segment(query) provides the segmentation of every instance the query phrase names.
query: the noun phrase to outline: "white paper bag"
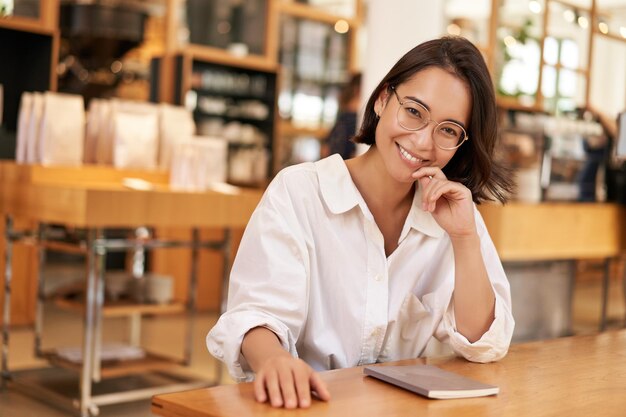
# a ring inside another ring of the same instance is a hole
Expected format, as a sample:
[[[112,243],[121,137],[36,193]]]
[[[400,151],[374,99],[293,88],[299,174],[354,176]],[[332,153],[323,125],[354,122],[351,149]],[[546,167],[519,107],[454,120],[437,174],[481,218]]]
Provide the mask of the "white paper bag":
[[[141,169],[156,169],[158,146],[158,110],[155,104],[125,100],[113,99],[106,102],[108,106],[108,110],[101,109],[100,115],[107,118],[98,140],[98,154],[97,159],[99,164],[111,164],[118,168]]]
[[[44,165],[56,165],[77,166],[82,164],[83,154],[85,122],[84,101],[82,96],[47,92],[43,96],[43,111],[39,138],[40,162]]]
[[[99,113],[100,107],[104,101],[95,98],[90,101],[85,132],[85,136],[83,158],[83,162],[87,164],[93,164],[97,162],[97,155],[98,143],[101,127],[100,122],[101,122]]]
[[[29,92],[24,92],[21,97],[18,119],[17,129],[16,150],[16,163],[23,164],[27,162],[28,133],[33,104],[33,94]]]
[[[215,138],[196,136],[194,139],[178,142],[175,146],[173,155],[172,166],[170,173],[170,186],[175,189],[179,189],[189,191],[204,191],[210,188],[214,184],[226,182],[228,144],[226,140],[219,138]]]
[[[44,101],[43,94],[36,92],[32,93],[32,103],[29,121],[28,124],[26,142],[27,142],[26,149],[26,156],[25,161],[29,164],[41,163],[39,140],[40,142],[40,133]]]
[[[160,169],[168,170],[171,169],[172,154],[176,144],[182,141],[191,139],[195,133],[196,128],[191,111],[181,106],[174,106],[162,103],[159,107],[159,148],[158,165]]]
[[[112,165],[113,161],[113,124],[111,116],[112,110],[112,104],[110,100],[102,100],[94,110],[94,116],[97,120],[98,132],[96,142],[96,147],[95,162],[100,165]]]
[[[148,170],[155,169],[157,165],[158,137],[158,118],[156,112],[141,113],[117,111],[113,113],[114,131],[114,136],[113,163],[116,168],[125,169],[144,169]]]

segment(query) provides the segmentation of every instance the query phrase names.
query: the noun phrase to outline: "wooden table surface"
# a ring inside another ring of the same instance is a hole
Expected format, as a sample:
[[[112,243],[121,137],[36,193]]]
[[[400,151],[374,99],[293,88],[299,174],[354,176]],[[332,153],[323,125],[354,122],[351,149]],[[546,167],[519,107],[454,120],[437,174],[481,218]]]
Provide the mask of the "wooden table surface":
[[[497,396],[465,399],[441,400],[430,400],[363,375],[361,367],[321,373],[327,383],[333,398],[329,403],[315,401],[309,409],[289,410],[275,408],[255,402],[251,383],[227,385],[153,397],[152,412],[163,417],[325,416],[347,417],[376,416],[444,416],[465,417],[469,416],[528,417],[558,416],[579,417],[602,416],[625,416],[626,410],[626,330],[608,332],[597,335],[581,336],[513,345],[507,357],[499,362],[487,364],[476,364],[457,358],[402,361],[395,364],[429,363],[483,382],[498,385],[501,391]]]
[[[3,212],[20,218],[47,223],[59,223],[79,227],[130,227],[147,226],[172,227],[223,227],[244,228],[262,195],[263,190],[239,188],[234,193],[213,191],[199,192],[172,191],[167,184],[168,178],[165,172],[133,171],[122,171],[107,167],[90,166],[73,168],[32,166],[1,163],[0,168],[0,181],[2,188],[0,208]],[[122,180],[129,177],[148,180],[154,188],[148,191],[130,189],[122,185]]]

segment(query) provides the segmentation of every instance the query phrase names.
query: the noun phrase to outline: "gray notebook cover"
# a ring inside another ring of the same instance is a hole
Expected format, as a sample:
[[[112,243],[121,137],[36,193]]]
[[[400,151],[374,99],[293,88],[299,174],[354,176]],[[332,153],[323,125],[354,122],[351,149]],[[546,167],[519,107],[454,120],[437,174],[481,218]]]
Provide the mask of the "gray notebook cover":
[[[364,374],[368,375],[429,398],[443,399],[475,397],[493,395],[498,394],[499,390],[497,386],[485,384],[439,368],[431,365],[408,365],[406,366],[368,366],[364,368]]]

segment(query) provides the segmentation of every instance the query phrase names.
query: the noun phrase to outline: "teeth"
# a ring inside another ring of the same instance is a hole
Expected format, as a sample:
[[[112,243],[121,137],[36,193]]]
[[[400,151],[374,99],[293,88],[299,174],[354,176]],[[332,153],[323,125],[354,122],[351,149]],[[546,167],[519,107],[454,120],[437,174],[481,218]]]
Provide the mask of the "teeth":
[[[399,145],[398,144],[401,153],[405,158],[411,162],[415,163],[418,162],[422,162],[422,160],[420,159],[418,159],[413,156],[401,146]]]

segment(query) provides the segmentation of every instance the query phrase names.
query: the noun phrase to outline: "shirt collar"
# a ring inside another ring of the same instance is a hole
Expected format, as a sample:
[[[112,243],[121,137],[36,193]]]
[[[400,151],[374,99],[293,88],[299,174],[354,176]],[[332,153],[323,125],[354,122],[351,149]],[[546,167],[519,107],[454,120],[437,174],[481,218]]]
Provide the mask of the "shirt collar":
[[[420,182],[416,182],[416,189],[414,195],[413,202],[406,221],[404,229],[401,234],[401,240],[407,231],[408,233],[408,228],[412,228],[416,230],[432,237],[439,238],[443,236],[444,231],[434,218],[431,213],[423,210],[422,208],[422,188],[418,186]]]
[[[355,186],[345,163],[339,154],[334,154],[315,163],[320,185],[320,189],[324,200],[331,212],[338,214],[346,212],[358,205],[361,199],[362,199]]]
[[[329,210],[335,214],[345,213],[360,204],[365,204],[351,177],[346,165],[340,155],[336,154],[315,162],[317,174],[319,179],[321,194]],[[429,236],[437,238],[443,236],[444,232],[432,216],[432,214],[421,209],[421,188],[416,187],[412,205],[406,220],[400,239],[404,237],[410,228],[414,229]]]

